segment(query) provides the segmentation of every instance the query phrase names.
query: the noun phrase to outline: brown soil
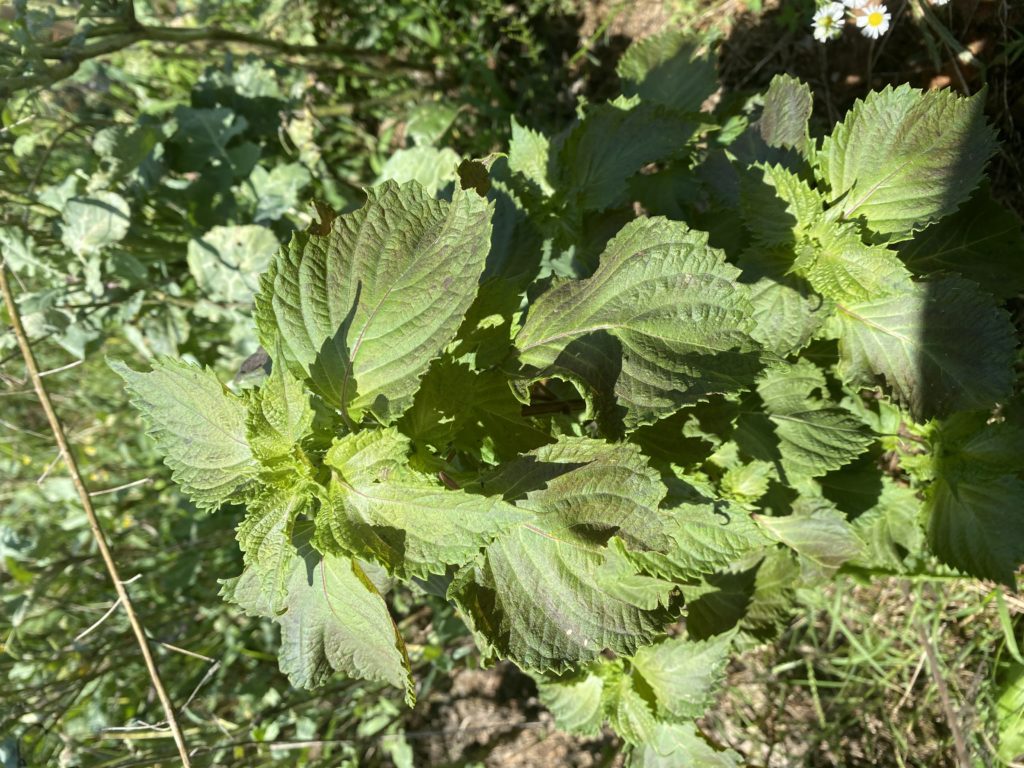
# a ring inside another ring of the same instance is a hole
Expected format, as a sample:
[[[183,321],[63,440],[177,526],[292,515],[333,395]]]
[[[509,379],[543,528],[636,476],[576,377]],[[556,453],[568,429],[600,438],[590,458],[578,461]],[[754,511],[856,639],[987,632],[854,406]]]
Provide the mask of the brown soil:
[[[583,21],[580,28],[580,35],[582,39],[590,38],[611,18],[604,33],[612,37],[624,37],[630,39],[638,39],[652,35],[662,30],[670,18],[668,3],[661,0],[638,0],[634,2],[622,2],[622,0],[588,0],[583,7]]]
[[[479,763],[487,768],[614,768],[622,765],[617,740],[610,733],[599,739],[582,739],[557,731],[552,717],[538,702],[534,681],[510,664],[502,663],[489,670],[460,669],[441,683],[447,687],[432,692],[419,706],[407,730],[416,752],[417,764],[434,768]]]

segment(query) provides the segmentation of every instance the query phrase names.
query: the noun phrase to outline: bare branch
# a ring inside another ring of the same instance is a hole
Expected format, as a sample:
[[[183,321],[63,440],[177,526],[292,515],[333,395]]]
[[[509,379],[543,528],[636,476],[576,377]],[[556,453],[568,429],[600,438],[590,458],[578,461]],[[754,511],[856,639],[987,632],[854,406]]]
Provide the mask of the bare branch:
[[[289,56],[310,56],[343,59],[350,63],[377,70],[376,75],[383,76],[388,70],[430,71],[434,68],[429,63],[406,61],[389,56],[347,46],[329,43],[314,45],[293,44],[253,34],[217,27],[184,28],[140,25],[136,23],[128,27],[114,26],[98,32],[94,29],[95,41],[76,49],[68,45],[71,37],[37,49],[34,53],[45,59],[58,62],[52,66],[30,75],[0,78],[0,98],[5,98],[17,91],[38,86],[48,86],[75,73],[81,64],[88,60],[119,51],[141,42],[159,42],[183,44],[203,42],[240,44],[256,48],[274,50]]]
[[[62,366],[44,371],[40,373],[40,377],[45,377],[72,369],[79,366],[84,363],[84,359],[80,359]]]
[[[168,725],[174,737],[182,764],[186,768],[191,766],[188,751],[183,734],[175,716],[173,705],[163,685],[148,642],[145,631],[133,607],[125,584],[122,580],[109,548],[106,537],[94,509],[90,495],[80,473],[74,456],[70,449],[62,424],[57,415],[39,372],[33,352],[21,321],[21,317],[7,278],[6,266],[0,255],[0,289],[25,365],[58,447],[66,465],[87,517],[90,528],[117,594],[119,604],[123,606],[139,646],[154,689],[162,705]]]
[[[94,497],[117,492],[142,485],[148,484],[152,482],[152,478],[146,477],[120,485],[111,488],[90,492],[90,496]]]
[[[970,756],[957,713],[954,709],[946,681],[943,676],[937,652],[928,631],[923,622],[919,620],[917,628],[920,640],[927,658],[929,669],[938,692],[941,705],[954,742],[957,764],[958,768],[970,768],[971,764]]]
[[[74,637],[74,642],[79,642],[103,623],[116,609],[121,603],[120,598],[118,598],[102,616],[95,622],[87,628]]]

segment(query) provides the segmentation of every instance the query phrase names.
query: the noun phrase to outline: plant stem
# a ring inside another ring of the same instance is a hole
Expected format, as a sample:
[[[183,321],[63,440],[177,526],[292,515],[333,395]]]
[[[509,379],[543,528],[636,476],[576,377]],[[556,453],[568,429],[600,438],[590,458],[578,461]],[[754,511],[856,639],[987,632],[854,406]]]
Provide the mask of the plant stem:
[[[118,600],[123,607],[136,638],[155,691],[163,707],[166,719],[176,743],[183,767],[190,768],[191,764],[183,734],[175,716],[173,705],[163,685],[143,627],[132,605],[128,591],[120,576],[88,491],[69,446],[63,427],[56,413],[42,379],[7,278],[6,266],[0,254],[0,289],[27,371],[79,497],[87,517],[90,528],[117,594]]]
[[[274,50],[287,55],[338,57],[378,70],[377,75],[384,76],[388,70],[432,71],[433,67],[427,62],[407,62],[388,56],[346,46],[328,43],[313,45],[293,44],[253,34],[217,27],[180,28],[174,27],[149,26],[136,23],[128,27],[114,25],[97,37],[97,41],[76,50],[67,45],[68,39],[41,48],[36,51],[42,58],[58,61],[55,65],[34,74],[0,79],[0,98],[8,97],[16,91],[37,86],[50,85],[75,73],[81,64],[87,60],[119,51],[141,42],[162,42],[184,44],[196,42],[233,43]]]
[[[970,757],[957,714],[954,709],[949,693],[948,687],[942,673],[936,650],[927,629],[922,621],[918,619],[917,626],[919,637],[927,658],[929,669],[938,692],[941,705],[954,742],[958,768],[970,768],[971,764]]]

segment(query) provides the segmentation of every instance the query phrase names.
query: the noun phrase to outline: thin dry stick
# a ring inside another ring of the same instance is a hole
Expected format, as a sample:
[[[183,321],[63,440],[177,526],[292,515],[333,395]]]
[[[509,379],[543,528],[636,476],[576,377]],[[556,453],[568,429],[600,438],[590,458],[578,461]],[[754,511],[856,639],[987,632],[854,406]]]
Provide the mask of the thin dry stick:
[[[103,623],[110,616],[111,616],[120,604],[120,598],[118,598],[99,619],[87,628],[74,637],[74,642],[79,642]]]
[[[221,666],[221,662],[219,660],[213,662],[203,677],[194,689],[182,707],[183,710],[187,710],[196,696],[203,687]]]
[[[152,482],[152,478],[146,477],[114,487],[90,492],[90,496],[93,497],[109,494],[133,488],[142,485],[148,484]]]
[[[941,704],[954,741],[957,758],[957,765],[961,768],[970,768],[971,764],[969,753],[957,716],[952,704],[946,682],[942,674],[936,651],[928,632],[923,622],[918,621],[918,632],[928,660],[928,664],[938,691]]]
[[[172,732],[183,766],[190,768],[191,764],[183,735],[175,716],[172,703],[163,685],[146,637],[145,631],[133,607],[125,584],[121,579],[88,492],[69,446],[63,429],[42,380],[7,278],[6,266],[0,258],[0,290],[30,378],[84,509],[93,535],[118,597],[118,601],[123,607],[135,635],[155,691],[163,707],[167,722]]]
[[[890,716],[895,721],[899,711],[907,701],[920,674],[927,658],[927,652],[922,652],[917,665],[900,699],[891,711]]]
[[[44,471],[36,481],[36,485],[42,486],[42,485],[52,470],[61,459],[61,454],[59,450],[58,453],[44,469]]]
[[[41,372],[39,377],[45,377],[72,369],[84,363],[84,359],[80,359],[68,364]]]

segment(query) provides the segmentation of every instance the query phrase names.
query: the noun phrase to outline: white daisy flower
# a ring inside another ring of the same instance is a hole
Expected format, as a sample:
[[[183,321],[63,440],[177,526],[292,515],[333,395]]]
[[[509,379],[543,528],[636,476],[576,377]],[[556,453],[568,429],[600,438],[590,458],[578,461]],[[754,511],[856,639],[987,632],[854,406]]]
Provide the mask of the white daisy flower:
[[[851,9],[858,9],[864,7],[870,0],[843,0],[843,5]]]
[[[891,16],[884,4],[878,3],[872,3],[863,7],[856,19],[857,25],[865,36],[876,39],[887,32],[890,26]]]
[[[824,43],[831,39],[838,38],[845,24],[844,7],[842,3],[834,2],[820,8],[814,15],[812,25],[814,39]]]

